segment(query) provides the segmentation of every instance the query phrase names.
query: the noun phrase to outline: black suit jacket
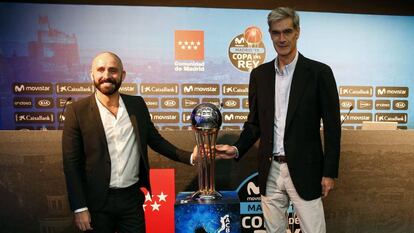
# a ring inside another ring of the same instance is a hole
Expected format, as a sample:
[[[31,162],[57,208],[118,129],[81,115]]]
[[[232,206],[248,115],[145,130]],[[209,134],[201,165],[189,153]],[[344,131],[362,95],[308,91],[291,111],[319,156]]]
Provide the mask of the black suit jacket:
[[[94,210],[101,208],[106,199],[109,188],[111,169],[111,162],[105,134],[96,100],[94,94],[70,105],[69,104],[65,116],[65,121],[62,139],[63,162],[69,200],[72,211],[84,207]],[[163,138],[157,131],[152,122],[146,105],[142,97],[136,96],[121,95],[125,105],[135,132],[140,156],[139,181],[140,186],[144,186],[150,190],[149,175],[149,165],[147,149],[147,144],[155,151],[166,156],[172,160],[179,161],[189,164],[191,153],[180,150],[175,147]]]
[[[290,93],[284,139],[284,148],[288,161],[289,171],[294,185],[299,195],[306,200],[311,200],[321,196],[321,182],[322,176],[336,178],[338,174],[341,130],[340,123],[339,100],[336,85],[332,71],[329,66],[319,62],[311,60],[299,54],[298,60],[294,71]],[[258,154],[258,176],[261,195],[266,195],[266,182],[270,168],[273,145],[273,135],[275,104],[275,71],[274,60],[258,67],[251,72],[249,87],[249,115],[239,139],[235,144],[239,151],[239,158],[260,138]],[[322,142],[320,134],[320,119],[323,119],[324,139],[324,150],[322,146]]]

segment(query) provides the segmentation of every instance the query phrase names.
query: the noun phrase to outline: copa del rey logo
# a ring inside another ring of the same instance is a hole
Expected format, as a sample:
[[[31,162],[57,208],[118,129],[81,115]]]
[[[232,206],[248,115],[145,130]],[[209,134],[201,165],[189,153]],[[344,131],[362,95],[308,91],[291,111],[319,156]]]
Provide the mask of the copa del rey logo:
[[[204,31],[188,30],[175,30],[175,60],[204,60]]]

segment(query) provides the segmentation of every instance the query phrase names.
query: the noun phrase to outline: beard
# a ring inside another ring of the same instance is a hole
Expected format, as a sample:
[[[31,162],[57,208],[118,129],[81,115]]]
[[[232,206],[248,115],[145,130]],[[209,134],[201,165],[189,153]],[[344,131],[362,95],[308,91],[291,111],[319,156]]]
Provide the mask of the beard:
[[[115,79],[111,78],[106,78],[108,79],[94,80],[94,84],[97,89],[103,94],[107,96],[108,96],[112,95],[118,91],[122,83],[121,79],[118,83]],[[111,85],[108,87],[104,86],[106,83],[110,83]]]

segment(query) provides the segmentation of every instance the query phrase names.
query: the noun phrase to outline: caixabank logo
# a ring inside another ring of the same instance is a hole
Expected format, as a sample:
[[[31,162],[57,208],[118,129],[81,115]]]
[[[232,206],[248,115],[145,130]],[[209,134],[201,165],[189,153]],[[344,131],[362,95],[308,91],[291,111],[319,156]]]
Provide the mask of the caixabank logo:
[[[174,34],[175,61],[174,67],[175,71],[180,72],[204,72],[204,31],[196,30],[176,30]]]
[[[87,83],[57,83],[56,86],[56,93],[58,94],[62,94],[81,95],[88,95],[93,93],[94,92],[94,88],[93,84]]]
[[[264,44],[262,40],[263,35],[259,27],[251,26],[245,29],[244,33],[238,35],[231,40],[228,50],[228,55],[230,60],[234,67],[241,71],[249,72],[264,62],[265,58],[266,52]]]
[[[373,95],[373,87],[371,86],[339,86],[339,96],[342,97],[372,97]]]
[[[261,204],[261,199],[260,190],[257,179],[258,173],[256,172],[251,175],[244,180],[239,186],[236,190],[238,194],[240,202],[240,209],[241,231],[243,233],[266,233],[264,221]],[[287,219],[288,223],[288,229],[286,229],[286,233],[301,233],[299,221],[295,213],[291,203],[287,211],[288,217]]]
[[[408,114],[406,113],[376,113],[375,116],[375,121],[386,122],[397,122],[402,124],[406,124],[408,121]]]
[[[248,84],[224,84],[223,83],[222,88],[223,95],[234,95],[247,96],[248,94]]]
[[[54,123],[54,113],[50,112],[15,112],[14,117],[15,115],[15,123]]]
[[[140,86],[140,94],[145,95],[178,95],[179,91],[178,88],[178,84],[168,83],[164,83],[160,84],[156,83],[142,83]]]

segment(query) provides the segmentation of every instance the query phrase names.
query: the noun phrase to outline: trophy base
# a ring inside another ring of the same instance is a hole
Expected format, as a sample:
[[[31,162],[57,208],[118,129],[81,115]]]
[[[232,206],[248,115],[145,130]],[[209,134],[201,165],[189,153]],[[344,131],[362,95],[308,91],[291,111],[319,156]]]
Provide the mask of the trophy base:
[[[204,192],[199,190],[199,191],[194,192],[191,196],[191,199],[196,200],[215,200],[220,199],[222,198],[222,194],[221,194],[217,191],[208,192]]]

